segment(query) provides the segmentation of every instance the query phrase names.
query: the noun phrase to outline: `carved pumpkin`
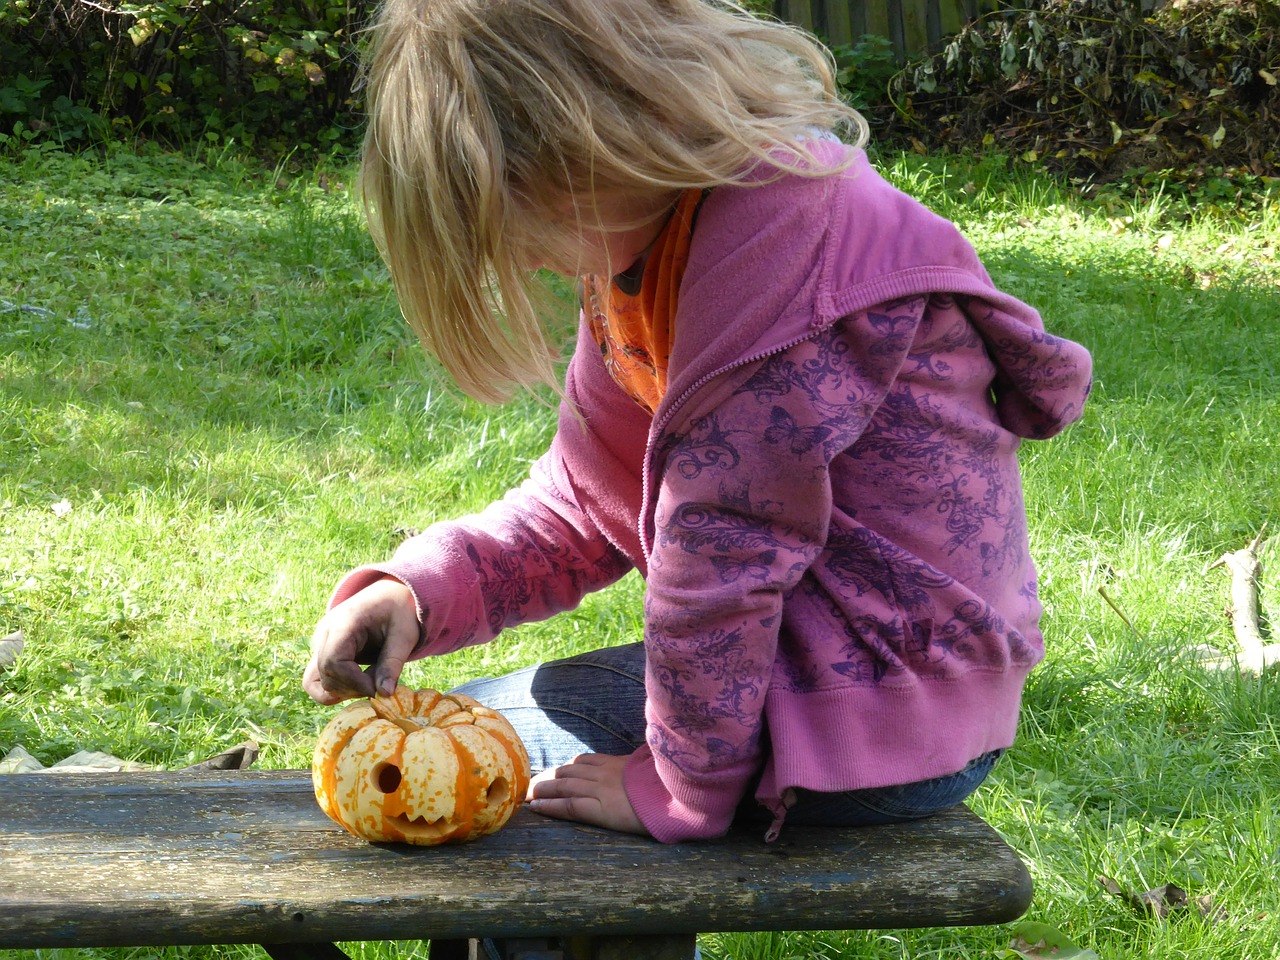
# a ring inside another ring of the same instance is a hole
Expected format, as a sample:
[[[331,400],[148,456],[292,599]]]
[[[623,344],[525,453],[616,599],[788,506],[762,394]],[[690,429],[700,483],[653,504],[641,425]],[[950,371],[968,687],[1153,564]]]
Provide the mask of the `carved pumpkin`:
[[[501,829],[524,800],[531,773],[526,749],[506,717],[469,697],[400,687],[393,696],[353,702],[335,715],[319,735],[311,769],[316,797],[324,812],[354,835],[372,841],[430,845],[475,838]]]

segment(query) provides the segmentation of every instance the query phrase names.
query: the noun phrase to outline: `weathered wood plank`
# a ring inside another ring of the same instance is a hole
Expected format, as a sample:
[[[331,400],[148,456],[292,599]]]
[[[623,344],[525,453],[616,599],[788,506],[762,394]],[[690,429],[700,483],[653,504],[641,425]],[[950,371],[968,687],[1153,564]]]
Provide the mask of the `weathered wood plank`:
[[[855,34],[854,27],[853,0],[835,0],[828,3],[826,9],[826,42],[832,46],[841,45],[851,45],[859,39],[859,34]]]
[[[809,31],[813,31],[815,27],[812,5],[813,0],[783,0],[777,5],[779,16]],[[817,0],[820,4],[823,0]]]
[[[786,829],[777,843],[765,844],[757,831],[703,843],[670,846],[520,812],[502,832],[464,846],[429,848],[369,844],[347,835],[318,810],[306,771],[238,771],[186,773],[0,775],[0,948],[443,938],[475,936],[624,935],[774,929],[841,929],[995,923],[1018,917],[1030,899],[1030,881],[1022,862],[984,822],[963,808],[915,824],[859,830]]]
[[[1006,0],[775,0],[772,11],[778,17],[816,32],[830,45],[852,44],[868,34],[889,38],[900,61],[923,56],[941,49],[946,38],[958,32],[965,24],[981,14],[1002,8]]]

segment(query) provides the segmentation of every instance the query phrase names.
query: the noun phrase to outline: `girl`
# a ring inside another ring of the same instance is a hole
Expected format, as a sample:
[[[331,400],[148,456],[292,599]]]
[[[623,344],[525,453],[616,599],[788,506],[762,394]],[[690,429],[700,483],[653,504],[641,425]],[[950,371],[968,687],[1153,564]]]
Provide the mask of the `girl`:
[[[373,31],[368,74],[370,117],[360,178],[371,224],[410,324],[466,392],[487,402],[554,376],[555,354],[536,299],[538,267],[582,278],[582,326],[564,383],[558,433],[524,485],[476,516],[437,524],[403,544],[391,560],[344,577],[316,630],[303,687],[322,704],[393,689],[405,661],[489,640],[506,627],[562,612],[635,567],[646,579],[643,644],[608,649],[462,688],[508,715],[527,741],[538,776],[529,794],[536,811],[672,841],[718,836],[738,817],[819,824],[866,824],[924,816],[965,799],[1013,740],[1024,678],[1044,654],[1016,455],[1020,438],[1049,438],[1079,416],[1090,384],[1090,360],[1082,347],[1046,334],[1036,311],[998,290],[956,229],[880,179],[861,150],[865,124],[836,98],[825,56],[800,33],[708,0],[388,0]]]

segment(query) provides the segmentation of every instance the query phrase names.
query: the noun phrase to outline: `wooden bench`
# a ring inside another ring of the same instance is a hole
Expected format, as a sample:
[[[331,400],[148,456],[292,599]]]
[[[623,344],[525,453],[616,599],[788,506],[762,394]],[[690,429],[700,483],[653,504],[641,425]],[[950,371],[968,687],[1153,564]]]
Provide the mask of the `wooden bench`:
[[[305,770],[102,774],[43,773],[0,776],[0,949],[259,943],[277,960],[343,957],[333,941],[429,939],[431,960],[473,956],[476,936],[509,938],[509,955],[570,960],[689,960],[698,932],[878,928],[993,924],[1018,918],[1029,904],[1032,883],[1021,860],[986,823],[963,807],[914,824],[840,830],[786,827],[777,843],[765,844],[758,829],[711,841],[669,846],[521,811],[503,831],[467,845],[430,848],[367,844],[348,835],[319,812]],[[528,953],[530,938],[556,938],[550,948]]]

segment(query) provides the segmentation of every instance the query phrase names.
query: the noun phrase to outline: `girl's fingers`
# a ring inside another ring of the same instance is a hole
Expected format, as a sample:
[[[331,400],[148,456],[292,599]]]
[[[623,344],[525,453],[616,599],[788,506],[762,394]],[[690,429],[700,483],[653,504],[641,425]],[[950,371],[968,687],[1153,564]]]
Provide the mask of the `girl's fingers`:
[[[644,835],[649,833],[635,814],[623,785],[623,773],[628,757],[591,754],[580,756],[568,764],[542,772],[531,783],[528,795],[531,809],[539,814],[585,823],[618,831]]]
[[[531,808],[538,814],[554,818],[609,828],[598,800],[585,797],[573,796],[560,798],[541,798],[530,803]]]

